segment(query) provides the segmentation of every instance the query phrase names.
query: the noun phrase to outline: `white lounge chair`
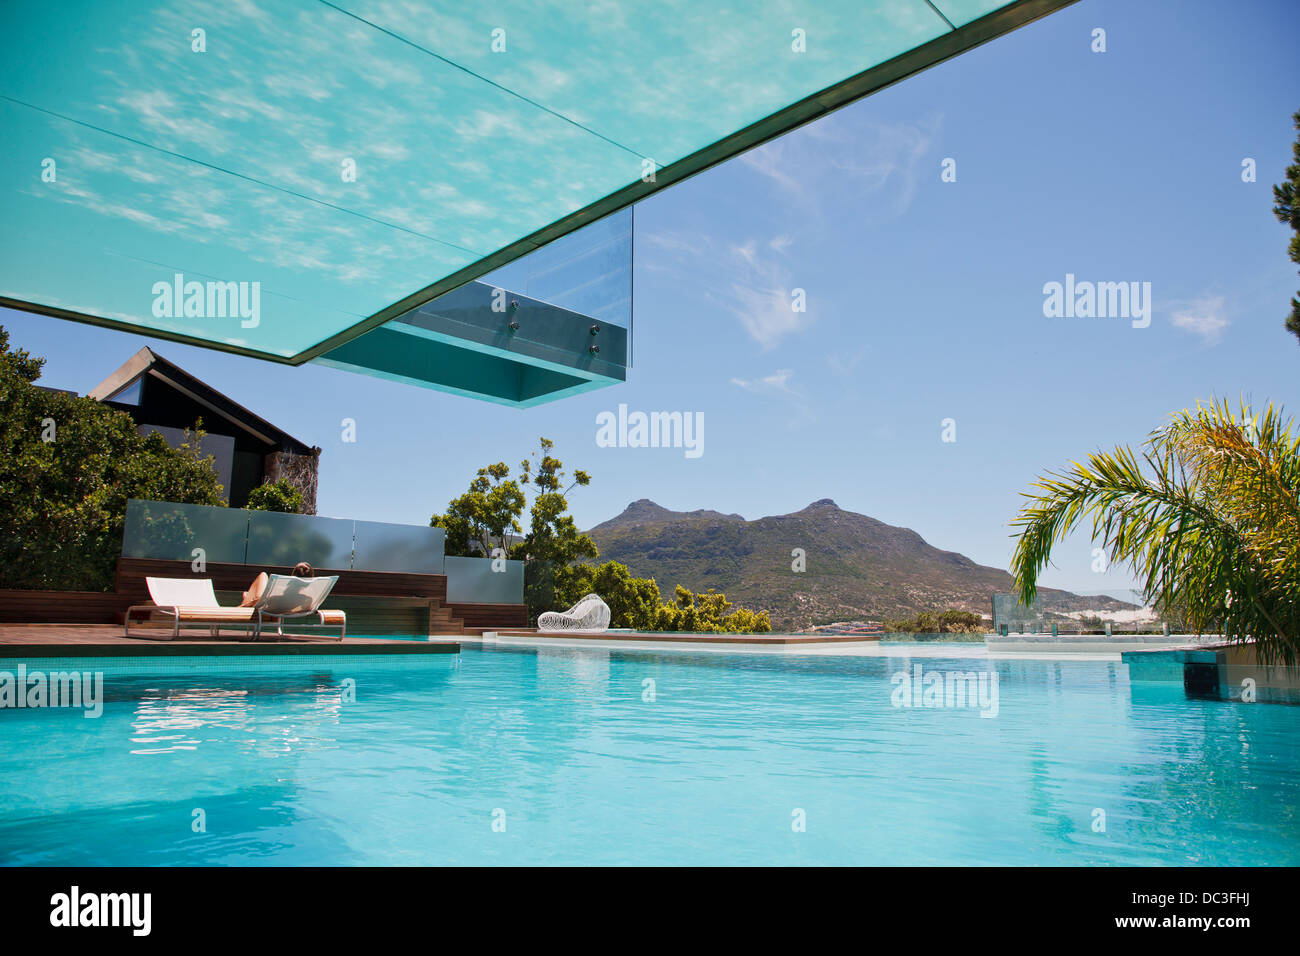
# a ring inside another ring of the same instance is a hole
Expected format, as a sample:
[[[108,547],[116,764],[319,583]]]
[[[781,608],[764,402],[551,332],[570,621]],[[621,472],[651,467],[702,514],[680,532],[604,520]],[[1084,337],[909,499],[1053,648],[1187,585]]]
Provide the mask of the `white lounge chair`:
[[[219,604],[210,579],[146,577],[146,582],[153,604],[128,607],[125,618],[125,636],[129,636],[132,617],[138,613],[145,618],[157,615],[173,623],[170,639],[178,637],[182,625],[206,626],[215,638],[223,625],[249,625],[255,641],[267,624],[275,624],[277,635],[282,635],[284,620],[316,616],[316,623],[294,623],[296,627],[339,627],[338,640],[343,640],[346,627],[346,614],[340,610],[319,609],[337,580],[336,576],[306,579],[270,574],[267,586],[253,606],[226,607]]]
[[[319,608],[338,580],[337,576],[305,578],[271,574],[266,587],[251,610],[256,614],[254,640],[260,635],[264,625],[274,622],[278,636],[283,633],[285,619],[316,618],[315,623],[293,620],[294,627],[339,627],[338,641],[344,639],[346,628],[346,614],[341,610],[326,610]]]
[[[611,619],[610,609],[600,597],[594,594],[588,594],[566,612],[545,612],[538,617],[538,628],[542,631],[557,631],[595,633],[607,630]]]
[[[214,638],[222,626],[227,624],[244,625],[253,623],[254,607],[224,607],[219,604],[210,579],[146,577],[146,582],[153,604],[132,606],[126,610],[124,635],[129,637],[132,617],[139,611],[144,619],[158,615],[173,622],[171,640],[179,636],[181,624],[206,626]]]

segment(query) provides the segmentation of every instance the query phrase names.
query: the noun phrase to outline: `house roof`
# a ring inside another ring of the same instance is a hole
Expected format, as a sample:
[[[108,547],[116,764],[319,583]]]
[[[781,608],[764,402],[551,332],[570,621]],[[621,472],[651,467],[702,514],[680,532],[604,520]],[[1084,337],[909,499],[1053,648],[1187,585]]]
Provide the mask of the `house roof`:
[[[164,358],[145,346],[113,373],[87,393],[88,397],[101,401],[109,401],[133,383],[147,376],[162,382],[206,408],[223,421],[280,450],[309,456],[319,450],[294,437]]]

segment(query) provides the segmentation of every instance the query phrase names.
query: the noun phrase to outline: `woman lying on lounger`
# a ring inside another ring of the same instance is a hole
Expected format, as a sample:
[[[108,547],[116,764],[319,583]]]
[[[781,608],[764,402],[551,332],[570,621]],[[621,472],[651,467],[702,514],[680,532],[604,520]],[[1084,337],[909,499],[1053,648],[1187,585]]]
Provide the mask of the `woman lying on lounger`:
[[[248,589],[243,593],[240,607],[254,607],[264,592],[269,581],[269,577],[266,572],[260,572]],[[292,576],[299,578],[314,578],[314,570],[308,562],[300,562],[292,569]]]
[[[342,609],[321,609],[337,580],[337,576],[315,577],[308,565],[301,565],[292,576],[259,574],[237,607],[219,605],[212,579],[145,577],[151,603],[130,606],[124,614],[124,636],[129,637],[132,620],[137,614],[148,620],[161,619],[171,624],[169,639],[177,639],[182,626],[206,628],[215,640],[224,625],[252,625],[252,639],[257,640],[269,625],[274,627],[276,636],[282,636],[286,622],[295,628],[339,628],[338,640],[346,634],[346,614]]]

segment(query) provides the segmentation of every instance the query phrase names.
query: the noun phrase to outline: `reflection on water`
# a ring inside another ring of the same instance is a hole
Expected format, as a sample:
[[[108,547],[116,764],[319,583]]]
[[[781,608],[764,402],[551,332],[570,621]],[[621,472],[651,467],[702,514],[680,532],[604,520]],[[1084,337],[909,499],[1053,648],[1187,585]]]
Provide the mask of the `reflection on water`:
[[[114,679],[102,719],[51,711],[0,713],[0,861],[116,864],[723,863],[1151,865],[1300,863],[1300,708],[1189,700],[1178,685],[1130,684],[1127,667],[1113,662],[990,660],[933,657],[847,658],[648,652],[576,648],[466,650],[458,668],[388,664],[363,672]],[[992,720],[969,708],[892,707],[890,675],[916,661],[932,672],[996,669],[1001,706]],[[509,819],[507,835],[492,832],[490,814],[501,807]],[[194,808],[207,811],[208,833],[189,831]],[[806,811],[807,831],[791,833],[791,808]]]
[[[538,648],[536,659],[536,677],[538,690],[558,690],[585,697],[607,698],[610,679],[610,654],[608,650],[573,648],[545,648]]]
[[[296,728],[301,722],[317,729],[329,723],[336,723],[342,708],[343,691],[330,675],[313,675],[305,680],[261,680],[241,686],[233,682],[226,686],[154,686],[137,691],[131,739],[133,754],[157,754],[197,749],[204,740],[226,736],[219,731],[242,732],[249,735],[249,745],[261,751],[274,750],[288,752],[303,741]],[[295,720],[276,720],[259,727],[254,721],[257,698],[278,699],[289,694],[300,695]]]
[[[245,690],[196,688],[190,691],[177,692],[163,696],[143,696],[136,706],[131,743],[139,745],[155,745],[132,749],[133,754],[163,753],[199,747],[200,737],[185,732],[213,725],[234,729],[247,726],[250,711]]]

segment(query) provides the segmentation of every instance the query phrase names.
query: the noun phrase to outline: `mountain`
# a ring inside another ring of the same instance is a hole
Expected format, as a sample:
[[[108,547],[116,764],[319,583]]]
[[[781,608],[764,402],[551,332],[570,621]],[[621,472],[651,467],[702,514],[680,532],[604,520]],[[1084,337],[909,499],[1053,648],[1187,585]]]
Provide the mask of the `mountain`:
[[[744,518],[738,514],[725,514],[715,511],[703,509],[689,512],[675,512],[665,508],[650,500],[642,498],[629,504],[622,513],[597,526],[601,531],[671,522],[679,520],[694,520],[698,519],[745,522]]]
[[[713,587],[743,607],[770,611],[774,629],[785,630],[842,620],[899,618],[926,611],[956,608],[990,615],[992,593],[1011,591],[1011,577],[1005,570],[980,565],[963,555],[933,547],[914,531],[841,509],[831,499],[821,499],[796,512],[749,521],[738,515],[706,510],[676,512],[641,498],[615,517],[587,531],[600,549],[600,559],[623,562],[634,575],[655,578],[666,598],[678,583],[699,592]],[[1086,597],[1044,587],[1040,592],[1045,611],[1130,610],[1136,606],[1107,596]],[[792,551],[798,547],[806,553],[806,571],[792,571]]]

